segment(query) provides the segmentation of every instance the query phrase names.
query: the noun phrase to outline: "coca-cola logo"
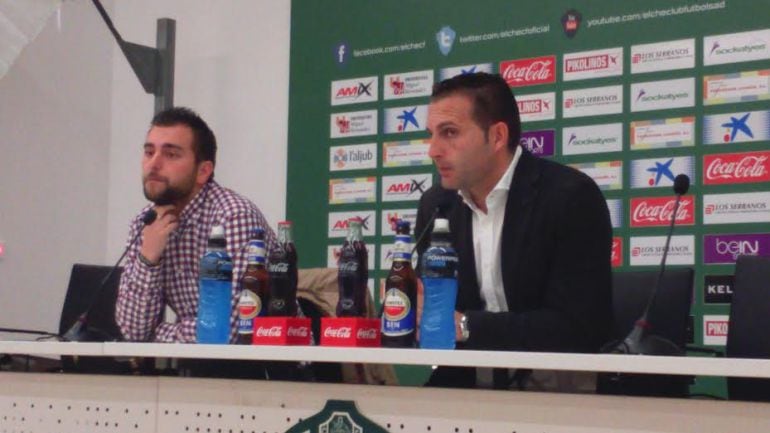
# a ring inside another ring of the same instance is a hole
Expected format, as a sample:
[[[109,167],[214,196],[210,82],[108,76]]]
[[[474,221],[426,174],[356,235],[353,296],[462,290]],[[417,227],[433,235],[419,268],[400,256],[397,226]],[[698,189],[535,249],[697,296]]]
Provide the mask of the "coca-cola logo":
[[[289,264],[285,262],[280,262],[282,263],[273,263],[269,264],[268,268],[269,272],[280,273],[287,273],[289,269]]]
[[[670,223],[676,202],[676,197],[657,197],[655,198],[636,198],[631,200],[631,227],[664,226]],[[681,198],[679,209],[677,210],[676,219],[677,224],[694,225],[694,196],[686,196]]]
[[[618,237],[614,237],[612,241],[611,258],[611,267],[617,267],[622,265],[622,238]]]
[[[357,339],[362,340],[372,340],[376,339],[377,334],[377,330],[374,328],[360,328],[357,332],[356,337]]]
[[[356,272],[358,269],[359,265],[357,261],[355,260],[352,260],[348,261],[341,261],[339,264],[339,271],[342,272]]]
[[[256,329],[255,333],[257,337],[269,337],[274,338],[282,336],[282,328],[279,326],[265,327],[261,326]]]
[[[555,56],[544,56],[542,57],[516,60],[501,62],[500,67],[501,74],[510,87],[517,87],[555,82]]]
[[[752,152],[748,153],[725,154],[719,155],[708,155],[704,157],[704,184],[710,184],[743,183],[754,182],[770,181],[770,152]]]
[[[287,336],[290,337],[299,337],[304,338],[308,337],[309,333],[309,332],[308,328],[304,326],[297,327],[293,327],[289,326],[287,330]]]
[[[324,332],[324,337],[329,338],[337,338],[341,339],[350,338],[352,334],[352,327],[341,327],[337,328],[331,327],[327,327]]]

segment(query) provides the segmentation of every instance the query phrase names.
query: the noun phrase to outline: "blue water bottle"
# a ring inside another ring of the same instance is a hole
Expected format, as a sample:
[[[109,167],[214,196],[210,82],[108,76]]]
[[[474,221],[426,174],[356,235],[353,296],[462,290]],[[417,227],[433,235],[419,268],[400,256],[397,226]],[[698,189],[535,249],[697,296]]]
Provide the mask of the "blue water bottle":
[[[198,343],[209,344],[229,344],[231,327],[230,323],[232,308],[232,271],[233,265],[231,257],[226,253],[226,243],[224,235],[224,229],[220,224],[212,227],[206,251],[200,262],[199,293],[199,302],[196,323],[196,334]]]
[[[434,227],[431,237],[431,244],[422,257],[422,280],[424,288],[424,296],[423,311],[420,326],[420,348],[429,349],[455,349],[455,329],[454,316],[457,292],[457,272],[458,256],[450,241],[449,223],[447,219],[437,218],[434,223]]]

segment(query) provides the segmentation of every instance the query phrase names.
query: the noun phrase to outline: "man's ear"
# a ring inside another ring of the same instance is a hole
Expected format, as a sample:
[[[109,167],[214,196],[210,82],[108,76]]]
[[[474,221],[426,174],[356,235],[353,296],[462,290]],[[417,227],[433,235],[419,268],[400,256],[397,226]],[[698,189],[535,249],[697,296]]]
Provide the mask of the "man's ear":
[[[198,164],[197,168],[196,183],[200,185],[204,185],[210,179],[213,174],[214,169],[214,165],[212,161],[203,161]]]
[[[509,132],[507,124],[505,122],[499,121],[490,126],[488,136],[489,141],[493,146],[496,151],[503,148],[507,148],[508,144]]]

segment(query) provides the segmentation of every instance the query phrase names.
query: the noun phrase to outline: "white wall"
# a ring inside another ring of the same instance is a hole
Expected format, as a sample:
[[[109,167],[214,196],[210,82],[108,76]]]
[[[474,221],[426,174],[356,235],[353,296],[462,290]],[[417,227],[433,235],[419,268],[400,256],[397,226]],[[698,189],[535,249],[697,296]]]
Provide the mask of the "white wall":
[[[6,243],[6,255],[0,259],[0,326],[56,330],[71,266],[75,262],[110,264],[122,253],[129,219],[144,205],[140,182],[140,151],[153,110],[153,96],[145,94],[90,0],[68,0],[63,3],[59,28],[56,16],[25,50],[6,76],[0,79],[0,240]],[[125,1],[101,0],[126,41],[155,46],[156,19],[166,17],[177,20],[175,103],[196,109],[214,130],[220,145],[216,175],[218,181],[256,201],[272,224],[284,217],[285,203],[289,52],[290,2],[281,0],[139,0]]]
[[[129,2],[118,2],[114,20],[125,40],[155,46],[156,18],[167,17],[177,20],[175,104],[188,106],[198,111],[217,135],[219,147],[216,172],[217,181],[251,198],[262,210],[272,225],[284,217],[285,207],[289,56],[290,2],[271,0],[232,0],[217,2],[206,0],[136,0]],[[141,148],[153,109],[153,97],[145,94],[126,61],[115,46],[113,60],[112,130],[111,141],[108,222],[108,255],[116,260],[126,240],[128,222],[145,203],[140,184],[140,166]]]

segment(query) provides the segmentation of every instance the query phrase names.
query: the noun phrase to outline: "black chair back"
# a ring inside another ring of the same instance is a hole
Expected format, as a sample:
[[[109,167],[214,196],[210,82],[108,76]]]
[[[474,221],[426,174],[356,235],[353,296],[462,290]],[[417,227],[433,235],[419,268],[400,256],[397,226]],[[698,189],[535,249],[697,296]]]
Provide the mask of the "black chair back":
[[[694,270],[690,268],[667,269],[662,278],[661,288],[648,314],[648,336],[654,336],[670,341],[684,353],[687,337],[688,320],[692,303]],[[642,315],[655,286],[658,271],[613,272],[613,324],[610,343],[605,347],[605,351],[610,351],[626,338]],[[615,373],[599,373],[597,381],[597,392],[603,394],[613,394],[647,396],[686,397],[692,378],[688,376]],[[652,355],[657,353],[646,353]]]
[[[662,277],[661,288],[654,303],[651,307],[647,320],[650,325],[649,334],[660,336],[669,340],[684,350],[687,340],[687,327],[692,301],[694,272],[692,268],[668,269]],[[613,319],[612,338],[618,340],[626,337],[642,314],[654,287],[659,270],[654,271],[617,272],[613,273]]]
[[[735,274],[726,348],[726,356],[738,358],[770,358],[770,298],[770,257],[740,256],[736,261]],[[729,399],[770,401],[770,379],[737,378],[731,377],[727,381]]]

